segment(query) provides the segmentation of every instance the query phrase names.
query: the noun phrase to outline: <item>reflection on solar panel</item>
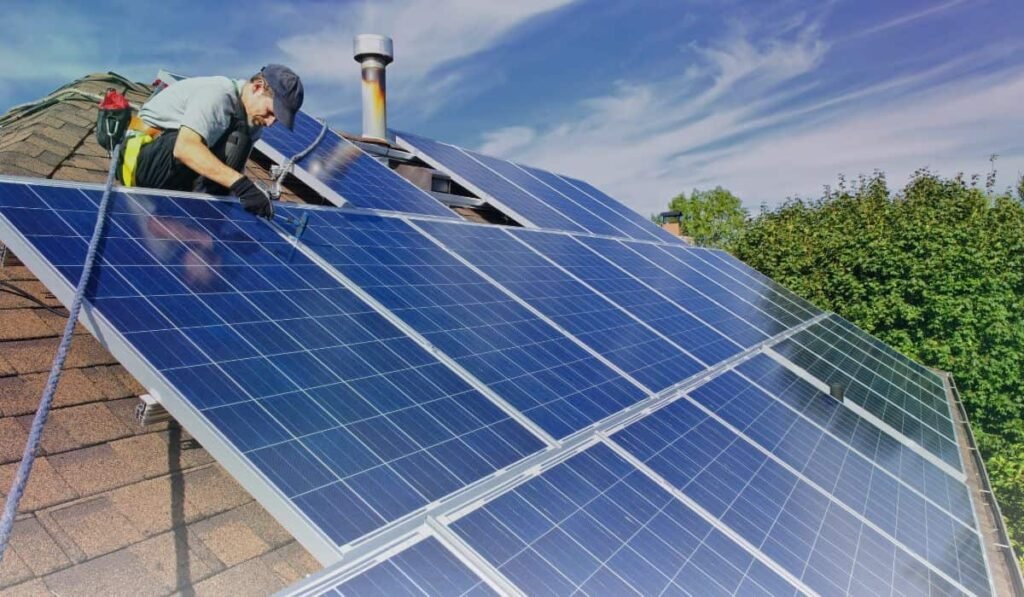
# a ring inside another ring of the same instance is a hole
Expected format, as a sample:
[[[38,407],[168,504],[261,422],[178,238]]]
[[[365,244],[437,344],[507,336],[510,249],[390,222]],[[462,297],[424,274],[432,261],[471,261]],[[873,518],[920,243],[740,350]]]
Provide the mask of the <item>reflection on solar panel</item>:
[[[116,193],[84,317],[115,355],[317,558],[338,564],[304,585],[309,594],[693,594],[990,594],[991,588],[971,495],[964,481],[944,380],[836,316],[824,313],[721,252],[572,233],[503,228],[425,218],[281,205],[282,215],[310,217],[301,239],[246,213],[235,203],[158,194]],[[62,301],[70,298],[96,217],[97,189],[0,181],[0,236]],[[842,401],[821,392],[835,381],[846,388]],[[529,173],[552,191],[561,188],[549,175]],[[535,184],[506,170],[525,189]]]
[[[524,225],[536,227],[632,238],[640,240],[668,242],[681,245],[681,239],[664,231],[632,210],[591,187],[584,188],[585,184],[541,170],[520,165],[407,133],[398,133],[398,142],[408,147],[422,159],[501,208]]]
[[[944,393],[937,392],[934,387],[924,387],[895,370],[893,363],[900,363],[897,359],[883,355],[881,360],[845,338],[851,334],[837,334],[838,324],[820,322],[773,346],[774,350],[825,383],[837,383],[843,386],[846,399],[861,407],[901,434],[909,438],[958,471],[962,471],[959,451],[948,405]]]
[[[618,241],[609,239],[577,237],[579,241],[689,312],[743,348],[747,348],[765,340],[769,337],[743,318],[676,277]],[[756,319],[762,316],[758,313]]]
[[[656,239],[675,245],[684,244],[680,238],[655,225],[638,213],[627,207],[622,203],[604,193],[595,187],[584,181],[566,176],[561,176],[561,178],[610,210],[618,214],[623,218],[632,222],[652,234]]]
[[[561,439],[645,397],[644,392],[408,225],[396,219],[318,211],[310,213],[312,222],[302,240],[322,258],[340,271],[551,435]]]
[[[405,133],[397,133],[399,143],[409,147],[422,159],[437,169],[447,173],[455,180],[481,197],[503,208],[509,215],[522,224],[581,232],[582,228],[522,189],[499,175],[479,161],[480,156],[453,146]]]
[[[760,395],[747,382],[727,373],[692,392],[693,400],[680,399],[612,436],[614,440],[672,484],[819,593],[887,594],[890,588],[930,587],[930,591],[944,594],[963,590],[986,595],[990,590],[978,533],[862,458],[847,459],[853,453],[810,424],[793,428],[774,416],[784,408]]]
[[[333,131],[328,130],[321,142],[306,156],[295,163],[295,175],[307,184],[338,205],[351,205],[356,207],[455,218],[459,217],[427,193],[421,190]],[[296,114],[293,132],[279,126],[267,128],[255,148],[281,164],[303,151],[314,142],[322,129],[322,125],[302,111]]]
[[[429,537],[401,551],[388,559],[353,577],[337,582],[321,583],[314,592],[318,595],[395,597],[435,595],[455,596],[470,595],[482,596],[499,595],[435,538]]]
[[[707,365],[712,365],[738,353],[741,347],[647,287],[629,274],[613,265],[568,235],[518,230],[513,234],[640,320],[658,331]],[[618,245],[619,252],[627,253],[628,249]]]
[[[626,242],[628,247],[650,262],[658,266],[673,278],[703,295],[718,305],[737,315],[756,328],[767,338],[786,331],[788,327],[770,314],[778,308],[765,296],[740,287],[734,282],[729,282],[706,267],[702,271],[685,262],[659,246],[641,243]],[[739,295],[722,285],[727,285],[739,291]]]
[[[967,487],[935,465],[835,400],[828,399],[812,385],[767,356],[759,355],[737,366],[736,370],[790,409],[829,433],[875,464],[881,467],[968,525],[974,526],[974,515]]]
[[[531,175],[570,200],[593,214],[598,218],[614,226],[620,232],[612,236],[622,236],[645,241],[655,241],[664,239],[653,228],[650,222],[642,218],[637,221],[625,216],[588,195],[562,177],[540,169],[519,165]],[[618,204],[615,205],[631,215],[636,213],[631,210]],[[597,229],[585,226],[589,232],[599,233]]]
[[[502,285],[510,290],[651,390],[657,392],[675,384],[704,368],[696,360],[563,271],[500,229],[477,226],[451,225],[440,222],[422,222],[422,228]]]
[[[290,515],[312,523],[332,544],[342,545],[541,449],[542,443],[320,268],[235,203],[118,193],[114,198],[113,213],[99,255],[95,282],[87,299],[107,322],[99,334],[109,342],[124,340],[120,355],[137,354],[129,368],[135,376],[153,383],[175,418],[189,417],[200,428],[191,430],[216,456],[244,461],[246,469],[232,471],[259,480],[256,494],[273,493]],[[82,235],[96,216],[96,193],[51,186],[0,185],[0,212],[27,243],[21,258],[40,255],[35,269],[55,268],[54,282],[66,290],[77,281],[87,244]]]
[[[801,297],[774,281],[768,278],[724,251],[707,249],[694,249],[693,254],[699,258],[713,265],[725,274],[734,278],[749,287],[770,290],[782,295],[781,303],[789,305],[790,311],[798,315],[803,314],[802,319],[822,313],[822,311]]]
[[[455,532],[527,595],[567,595],[580,593],[592,595],[730,594],[793,595],[799,591],[792,584],[604,445],[599,443],[459,519],[451,525]]]

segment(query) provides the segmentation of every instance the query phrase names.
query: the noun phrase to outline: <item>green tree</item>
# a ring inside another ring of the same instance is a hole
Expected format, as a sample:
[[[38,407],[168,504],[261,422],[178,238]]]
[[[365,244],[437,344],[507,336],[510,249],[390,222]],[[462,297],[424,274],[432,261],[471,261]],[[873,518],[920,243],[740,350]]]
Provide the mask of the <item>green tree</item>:
[[[682,234],[693,238],[695,243],[700,246],[717,247],[724,247],[743,231],[749,221],[749,216],[740,199],[724,188],[718,186],[710,190],[693,190],[689,197],[683,192],[671,200],[668,205],[669,210],[681,212],[680,222]]]
[[[900,193],[891,193],[882,173],[849,184],[843,180],[818,201],[791,200],[772,211],[763,211],[729,247],[738,257],[823,308],[837,312],[921,363],[953,373],[1019,555],[1024,547],[1024,203],[1008,191],[1000,195],[979,185],[979,177],[946,179],[920,170]],[[1024,192],[1024,180],[1017,191]]]

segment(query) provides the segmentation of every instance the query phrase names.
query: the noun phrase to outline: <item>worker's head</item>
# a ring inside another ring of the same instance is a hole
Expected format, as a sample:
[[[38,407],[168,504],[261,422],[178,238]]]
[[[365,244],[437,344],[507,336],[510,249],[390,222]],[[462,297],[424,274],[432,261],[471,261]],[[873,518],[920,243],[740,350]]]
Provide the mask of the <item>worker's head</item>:
[[[247,114],[250,126],[269,126],[279,121],[290,130],[293,128],[295,114],[301,107],[304,97],[303,85],[298,75],[286,66],[275,64],[269,64],[252,77],[242,94],[242,102]]]

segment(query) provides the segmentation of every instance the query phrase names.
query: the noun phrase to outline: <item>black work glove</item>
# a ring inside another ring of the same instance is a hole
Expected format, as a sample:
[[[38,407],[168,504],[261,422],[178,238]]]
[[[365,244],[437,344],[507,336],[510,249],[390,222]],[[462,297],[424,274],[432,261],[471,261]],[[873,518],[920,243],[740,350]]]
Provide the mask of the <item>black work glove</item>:
[[[271,219],[274,215],[274,211],[270,198],[261,190],[246,176],[242,176],[236,182],[231,185],[229,189],[232,194],[238,197],[241,204],[247,211],[261,217]]]

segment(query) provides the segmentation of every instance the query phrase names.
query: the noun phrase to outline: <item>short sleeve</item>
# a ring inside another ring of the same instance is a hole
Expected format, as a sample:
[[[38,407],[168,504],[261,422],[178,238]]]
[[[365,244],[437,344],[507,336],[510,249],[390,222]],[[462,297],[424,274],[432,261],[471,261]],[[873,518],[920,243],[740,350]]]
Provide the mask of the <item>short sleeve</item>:
[[[211,87],[205,87],[194,91],[187,100],[187,104],[183,115],[181,125],[189,128],[201,135],[208,146],[217,142],[230,125],[230,121],[233,110],[231,98],[223,90]]]

